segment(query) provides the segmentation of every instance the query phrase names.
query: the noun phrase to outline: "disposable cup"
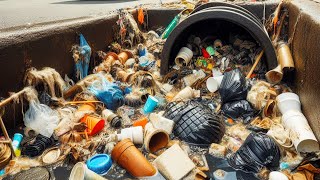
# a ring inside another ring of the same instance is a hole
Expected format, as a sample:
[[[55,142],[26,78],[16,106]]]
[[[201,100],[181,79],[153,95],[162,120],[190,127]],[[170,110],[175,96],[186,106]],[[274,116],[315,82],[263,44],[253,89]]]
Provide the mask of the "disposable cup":
[[[15,150],[19,148],[22,140],[23,139],[23,135],[19,133],[15,133],[13,138],[12,145],[14,149]]]
[[[81,119],[81,123],[82,122],[86,123],[87,127],[86,132],[87,130],[88,135],[94,135],[101,131],[104,128],[105,122],[104,120],[93,116],[86,115]]]
[[[87,166],[82,162],[78,162],[73,168],[69,177],[69,180],[106,180],[106,179],[94,172],[87,168]]]
[[[307,120],[303,114],[301,112],[297,111],[287,111],[282,117],[282,123],[285,128],[289,130],[289,135],[295,147],[298,152],[315,152],[319,151],[319,143],[316,138],[309,125]]]
[[[143,111],[145,113],[149,113],[153,112],[156,107],[157,106],[159,101],[154,97],[150,95],[149,95],[147,100],[144,106]]]
[[[207,87],[210,92],[216,92],[219,88],[223,78],[223,76],[218,76],[214,77],[211,77],[207,79],[206,84]]]
[[[289,92],[285,92],[287,93],[283,93],[277,96],[276,101],[277,101],[277,105],[280,111],[283,115],[287,113],[285,112],[292,111],[296,111],[301,112],[301,104],[299,98],[299,96],[297,94]]]
[[[175,63],[179,66],[181,66],[188,65],[191,60],[193,56],[193,52],[188,48],[186,47],[182,47],[178,53],[175,59]]]

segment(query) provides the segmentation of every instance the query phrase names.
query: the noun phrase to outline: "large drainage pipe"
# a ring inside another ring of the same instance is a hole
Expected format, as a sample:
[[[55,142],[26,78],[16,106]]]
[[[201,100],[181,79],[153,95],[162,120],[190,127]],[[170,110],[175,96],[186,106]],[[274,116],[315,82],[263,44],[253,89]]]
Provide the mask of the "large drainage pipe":
[[[212,35],[210,34],[218,31],[222,32],[222,31],[226,32],[231,29],[237,26],[243,29],[252,36],[251,37],[265,50],[264,60],[265,58],[268,69],[274,69],[277,65],[276,54],[272,44],[266,31],[264,27],[257,17],[243,8],[239,6],[235,5],[222,5],[226,3],[219,3],[217,4],[205,5],[208,7],[203,7],[201,6],[195,9],[195,11],[186,19],[179,24],[172,32],[169,36],[163,48],[162,54],[161,69],[161,74],[166,74],[169,69],[169,65],[173,63],[176,55],[181,47],[186,44],[186,40],[189,36],[193,34]],[[230,29],[220,29],[224,26],[221,24],[228,24],[227,28],[232,28]]]

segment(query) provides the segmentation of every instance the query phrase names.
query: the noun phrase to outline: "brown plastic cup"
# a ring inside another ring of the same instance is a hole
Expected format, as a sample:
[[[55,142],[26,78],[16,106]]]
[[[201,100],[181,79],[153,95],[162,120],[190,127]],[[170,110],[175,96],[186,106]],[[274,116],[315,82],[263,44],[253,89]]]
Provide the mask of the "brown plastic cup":
[[[114,147],[114,148],[111,154],[113,160],[128,171],[130,174],[136,177],[152,176],[156,173],[156,169],[155,168],[143,155],[134,145],[131,141],[130,139],[125,139],[121,141]]]

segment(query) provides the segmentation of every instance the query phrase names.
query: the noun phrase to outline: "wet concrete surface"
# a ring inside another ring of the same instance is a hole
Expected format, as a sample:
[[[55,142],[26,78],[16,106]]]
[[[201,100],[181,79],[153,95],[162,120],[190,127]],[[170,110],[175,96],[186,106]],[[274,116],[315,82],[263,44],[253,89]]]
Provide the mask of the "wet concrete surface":
[[[132,7],[137,6],[141,4],[160,4],[160,2],[171,2],[176,0],[101,0],[97,1],[91,0],[27,0],[29,1],[21,0],[0,0],[0,32],[5,30],[16,29],[22,29],[40,23],[53,23],[61,21],[68,21],[103,16],[109,14],[109,13],[118,9]]]

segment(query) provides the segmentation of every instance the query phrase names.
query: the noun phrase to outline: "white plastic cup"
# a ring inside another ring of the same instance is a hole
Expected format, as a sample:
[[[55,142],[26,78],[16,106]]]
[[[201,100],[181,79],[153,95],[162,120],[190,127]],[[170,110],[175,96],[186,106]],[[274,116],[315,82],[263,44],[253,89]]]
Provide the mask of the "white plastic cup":
[[[120,134],[117,134],[118,140],[120,141],[124,139],[128,138],[135,144],[143,144],[143,128],[140,126],[136,126],[138,127],[134,127],[126,128],[122,129]]]
[[[69,180],[106,180],[105,178],[87,168],[86,164],[85,164],[82,162],[77,162],[79,163],[75,164],[73,168],[69,177]]]
[[[289,130],[289,135],[295,147],[298,152],[316,152],[320,150],[319,147],[319,143],[316,138],[309,125],[307,120],[303,114],[301,112],[297,111],[287,111],[282,117],[282,123],[285,128]]]
[[[287,176],[284,174],[280,172],[276,171],[272,171],[269,175],[269,180],[289,180]]]
[[[207,79],[206,84],[207,87],[210,92],[216,92],[219,88],[221,84],[223,77],[224,76],[217,76],[215,77],[211,77]]]
[[[175,61],[176,65],[181,66],[179,67],[186,65],[188,65],[191,60],[193,56],[193,52],[188,48],[186,47],[182,47],[178,53],[175,59]]]
[[[297,94],[289,92],[285,92],[287,93],[283,93],[277,96],[276,101],[277,99],[277,105],[280,111],[283,115],[287,112],[293,110],[293,111],[297,111],[301,112],[301,104],[299,98],[299,96]]]

